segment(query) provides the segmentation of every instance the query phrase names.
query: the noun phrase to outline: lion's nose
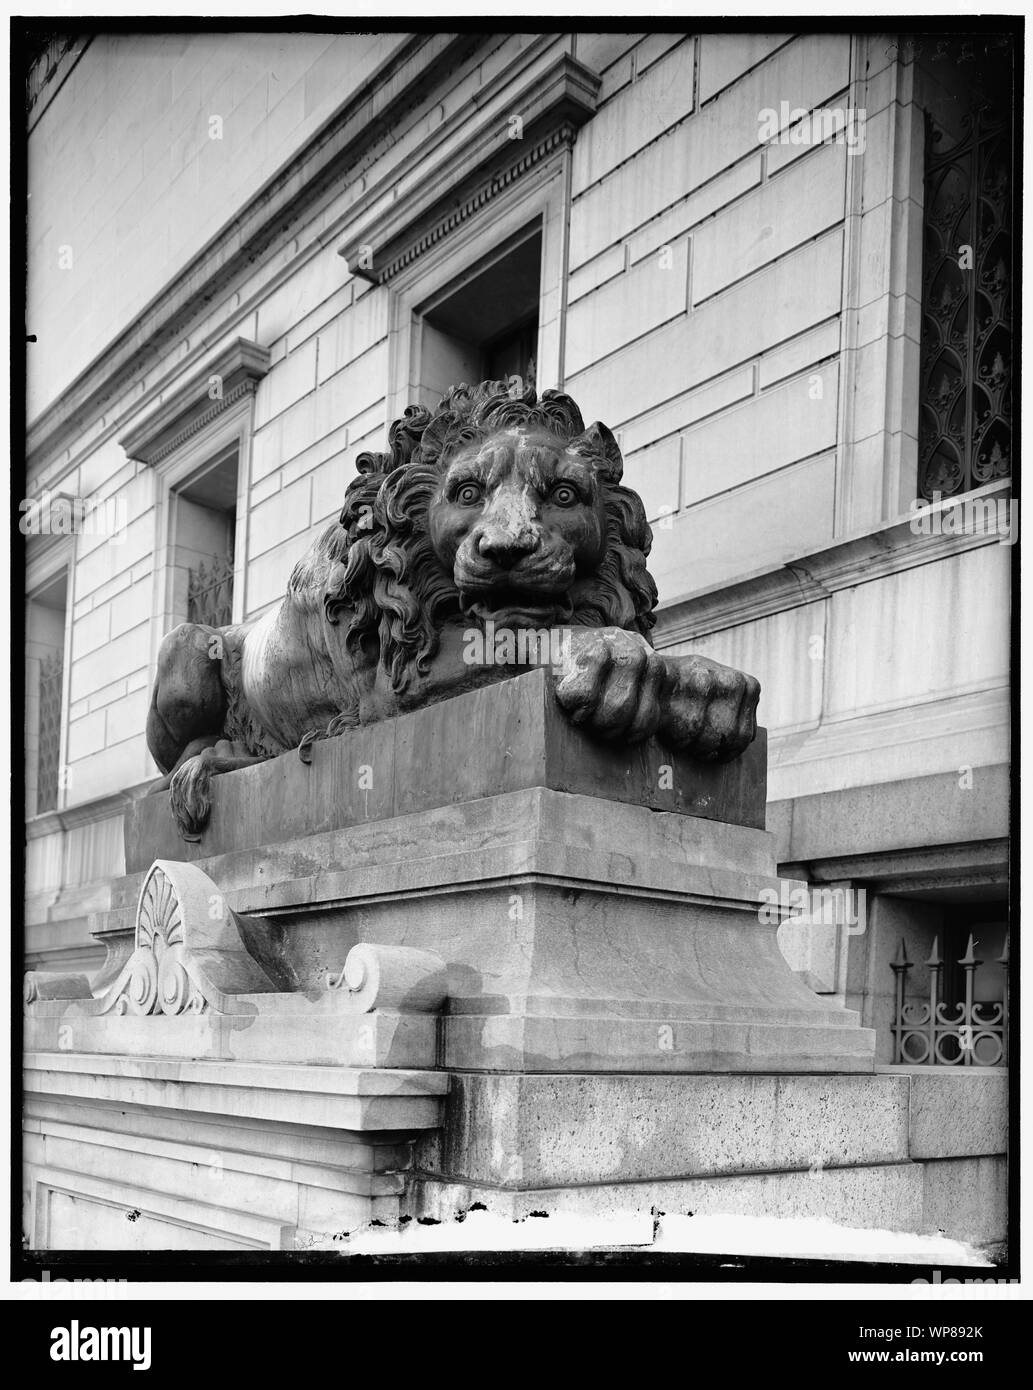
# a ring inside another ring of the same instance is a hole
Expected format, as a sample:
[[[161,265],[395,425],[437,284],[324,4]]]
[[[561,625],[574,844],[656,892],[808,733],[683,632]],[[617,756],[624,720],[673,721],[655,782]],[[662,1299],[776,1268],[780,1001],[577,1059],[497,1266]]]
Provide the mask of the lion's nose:
[[[483,531],[477,540],[477,549],[479,554],[503,569],[510,569],[522,559],[536,550],[539,543],[539,537],[533,531],[524,530],[514,533],[499,530]]]

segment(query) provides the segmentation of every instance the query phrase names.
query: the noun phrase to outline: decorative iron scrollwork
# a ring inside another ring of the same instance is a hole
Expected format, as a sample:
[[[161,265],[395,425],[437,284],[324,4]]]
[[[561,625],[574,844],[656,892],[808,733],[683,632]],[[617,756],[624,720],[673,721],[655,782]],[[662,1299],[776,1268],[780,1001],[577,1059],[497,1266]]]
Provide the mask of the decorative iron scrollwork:
[[[39,679],[39,713],[36,812],[41,813],[56,809],[59,785],[63,663],[62,651],[56,649],[41,660]]]
[[[935,939],[927,964],[930,974],[929,995],[926,1001],[907,1000],[907,976],[914,963],[907,958],[903,940],[891,968],[895,975],[894,1064],[992,1067],[1005,1064],[1007,1056],[1007,988],[1000,1002],[975,1002],[975,974],[983,961],[975,956],[975,940],[970,934],[965,954],[957,961],[965,973],[965,999],[957,1004],[949,1004],[942,999],[942,980],[944,964],[939,951],[939,937]],[[1006,942],[998,961],[1008,973],[1008,947]]]
[[[1011,475],[1012,278],[1012,144],[1007,101],[1012,93],[997,91],[988,73],[972,89],[972,109],[963,120],[963,136],[952,144],[931,119],[927,119],[919,462],[919,492],[923,498],[948,497]]]
[[[232,621],[234,564],[231,557],[215,555],[206,564],[202,562],[189,572],[188,587],[188,621],[216,627],[229,625]]]

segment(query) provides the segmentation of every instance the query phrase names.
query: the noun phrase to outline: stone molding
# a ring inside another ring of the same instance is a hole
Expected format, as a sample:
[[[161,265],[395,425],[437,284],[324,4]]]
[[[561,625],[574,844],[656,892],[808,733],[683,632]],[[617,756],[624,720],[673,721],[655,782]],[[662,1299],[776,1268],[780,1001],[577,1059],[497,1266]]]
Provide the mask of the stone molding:
[[[957,773],[935,773],[911,779],[850,787],[769,803],[768,824],[775,837],[776,852],[784,873],[794,870],[808,878],[917,880],[931,867],[935,876],[953,866],[957,872],[992,871],[998,883],[1004,878],[1003,854],[1009,832],[1010,768],[1004,763],[973,768],[974,788],[959,794]],[[962,846],[971,846],[974,853],[962,852]]]
[[[27,134],[32,133],[93,40],[94,35],[58,34],[48,42],[46,49],[30,67],[27,80],[26,107]]]
[[[106,820],[125,814],[139,797],[145,795],[152,782],[147,782],[88,801],[54,811],[47,812],[32,818],[26,824],[25,833],[28,841],[67,831],[73,828]]]
[[[513,165],[493,175],[479,188],[466,195],[455,210],[450,212],[428,230],[418,235],[406,249],[395,256],[383,270],[366,272],[357,266],[355,273],[375,284],[383,284],[409,265],[473,215],[506,191],[521,177],[557,151],[572,148],[577,129],[571,122],[565,122],[562,126],[538,142]]]
[[[107,1100],[128,1111],[142,1104],[170,1109],[190,1117],[234,1117],[361,1132],[376,1130],[403,1133],[439,1126],[442,1098],[449,1090],[449,1077],[441,1071],[381,1069],[366,1067],[272,1063],[244,1063],[219,1059],[136,1056],[31,1048],[24,1055],[26,1096],[57,1095],[77,1102]]]
[[[259,382],[269,370],[271,353],[268,348],[239,337],[226,351],[200,372],[195,373],[171,392],[158,409],[120,438],[119,442],[129,458],[154,467],[241,399],[255,392]],[[219,395],[213,398],[210,392],[212,379],[219,379]]]
[[[533,65],[525,66],[508,101],[509,108],[518,114],[525,127],[519,141],[511,140],[508,125],[496,117],[475,126],[457,149],[436,149],[426,162],[414,191],[379,211],[372,207],[384,197],[379,187],[370,191],[366,221],[361,208],[356,210],[359,227],[338,250],[354,274],[381,286],[502,194],[548,157],[573,145],[578,128],[594,114],[600,77],[568,54],[560,53],[543,73]],[[363,266],[362,247],[372,248],[372,265]]]
[[[1007,884],[1010,842],[1006,837],[981,841],[968,841],[900,851],[874,851],[868,854],[780,864],[780,872],[789,877],[823,884],[845,881],[866,886],[872,893],[905,895],[916,890],[977,886],[1001,889]]]
[[[914,534],[910,517],[899,519],[876,530],[838,540],[823,549],[730,584],[724,584],[675,600],[658,610],[653,638],[660,649],[826,599],[833,593],[998,542],[1001,534],[996,526],[982,533],[952,534]],[[993,500],[1011,497],[1011,479],[1004,479],[959,497],[922,507],[915,515],[931,524],[961,500],[981,498]]]

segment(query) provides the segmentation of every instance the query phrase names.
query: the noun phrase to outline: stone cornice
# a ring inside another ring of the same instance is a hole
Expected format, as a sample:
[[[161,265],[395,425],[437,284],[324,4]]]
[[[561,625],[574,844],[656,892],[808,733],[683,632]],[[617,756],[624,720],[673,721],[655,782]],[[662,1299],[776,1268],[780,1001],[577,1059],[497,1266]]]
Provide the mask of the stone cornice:
[[[62,547],[71,553],[71,535],[55,531],[48,531],[42,523],[48,509],[57,503],[63,503],[68,509],[68,516],[74,516],[76,506],[80,499],[73,493],[65,491],[45,491],[31,500],[33,505],[24,512],[25,559],[27,567],[36,564]],[[42,528],[37,533],[30,528],[37,517]]]
[[[233,218],[31,425],[28,431],[26,469],[30,476],[85,432],[93,420],[124,395],[129,386],[160,361],[193,320],[217,298],[254,271],[254,263],[267,254],[321,197],[325,196],[404,113],[420,104],[448,73],[474,53],[488,36],[477,33],[414,34],[374,72],[352,98]]]
[[[438,142],[426,154],[403,198],[388,201],[380,187],[374,188],[355,211],[354,229],[339,251],[353,273],[379,285],[386,282],[555,151],[573,144],[577,130],[594,114],[600,77],[564,51],[541,66],[548,54],[537,55],[539,62],[525,62],[509,83],[505,103],[508,117],[483,112],[489,103],[486,95],[473,102],[469,128],[458,145]],[[519,136],[513,139],[511,121],[520,118]]]
[[[902,893],[922,888],[983,884],[1003,888],[1006,882],[1010,855],[1010,842],[1005,836],[983,840],[954,842],[944,845],[874,851],[868,854],[779,863],[780,874],[816,883],[846,882],[878,884],[877,891]]]
[[[1001,762],[972,767],[973,787],[959,797],[956,772],[931,773],[912,778],[849,786],[770,802],[767,808],[767,827],[776,837],[776,852],[783,872],[832,881],[869,877],[902,879],[918,876],[922,859],[940,846],[995,846],[988,858],[986,849],[980,849],[974,867],[998,862],[1009,833],[1010,768]],[[954,854],[953,865],[959,870],[965,866],[968,855]]]
[[[119,442],[129,457],[152,467],[240,399],[254,392],[270,365],[270,349],[239,337],[220,357],[174,390],[158,409],[120,438]],[[213,395],[213,382],[217,382],[217,394]]]
[[[492,201],[519,178],[557,150],[571,147],[576,134],[576,128],[566,121],[559,128],[524,150],[519,160],[494,174],[480,187],[459,198],[457,207],[427,229],[418,233],[380,271],[355,271],[376,284],[384,284],[471,216]]]
[[[80,826],[106,820],[125,813],[135,801],[146,794],[151,782],[147,781],[131,788],[126,789],[60,810],[47,812],[32,818],[26,822],[26,839],[31,840],[62,832]]]
[[[985,531],[956,534],[935,533],[943,518],[958,501],[985,498],[990,501],[1011,497],[1011,482],[1006,478],[958,498],[924,506],[914,515],[934,533],[926,534],[912,530],[913,518],[900,519],[873,531],[842,539],[816,552],[728,584],[718,585],[672,602],[659,609],[653,636],[658,645],[666,646],[739,625],[826,598],[832,593],[999,541],[1003,533],[994,525]]]
[[[27,130],[31,134],[92,41],[94,35],[80,35],[66,34],[55,36],[48,45],[47,49],[30,68],[27,84]]]

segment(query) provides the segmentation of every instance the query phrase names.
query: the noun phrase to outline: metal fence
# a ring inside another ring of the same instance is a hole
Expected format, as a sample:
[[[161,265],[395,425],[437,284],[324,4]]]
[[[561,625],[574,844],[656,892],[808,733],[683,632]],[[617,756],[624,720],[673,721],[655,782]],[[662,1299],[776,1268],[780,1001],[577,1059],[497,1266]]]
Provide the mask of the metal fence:
[[[970,935],[965,953],[957,962],[964,972],[964,1000],[953,1005],[943,1001],[943,974],[945,962],[940,956],[939,937],[935,938],[932,951],[926,963],[929,970],[928,998],[908,1001],[907,997],[908,973],[915,963],[908,960],[902,939],[897,957],[891,964],[895,979],[894,1063],[902,1064],[994,1067],[1007,1063],[1008,991],[1007,985],[1009,952],[1007,939],[997,961],[1004,967],[1005,983],[1003,998],[998,1002],[975,1002],[976,972],[985,961],[975,956],[975,939]]]
[[[923,296],[919,489],[922,497],[947,496],[984,485],[1011,473],[1012,359],[1012,161],[1007,114],[982,106],[972,117],[966,137],[953,146],[932,127],[927,136],[926,223]],[[969,263],[959,259],[959,249],[972,255]]]
[[[40,661],[39,698],[39,728],[36,811],[40,813],[56,809],[59,783],[63,657],[58,649]]]
[[[209,561],[201,563],[189,573],[187,621],[218,627],[230,625],[232,619],[233,593],[233,562],[231,558],[214,555]]]

